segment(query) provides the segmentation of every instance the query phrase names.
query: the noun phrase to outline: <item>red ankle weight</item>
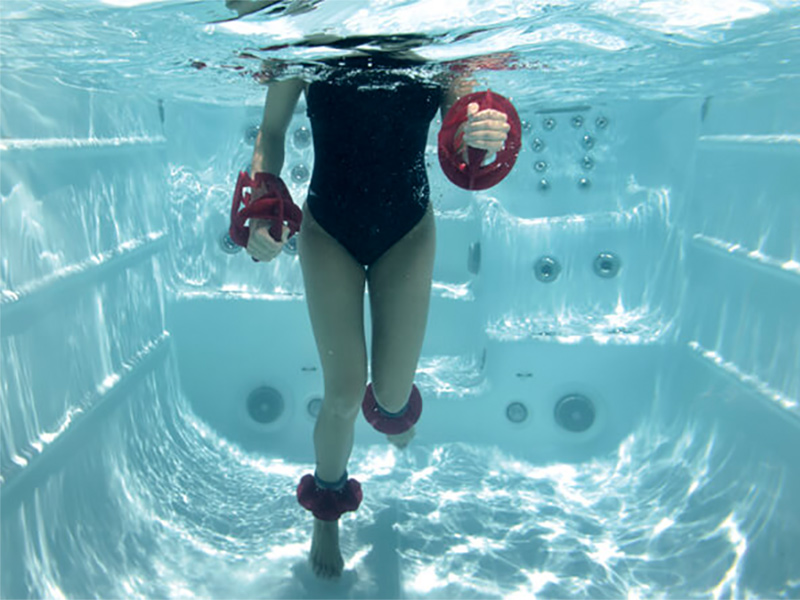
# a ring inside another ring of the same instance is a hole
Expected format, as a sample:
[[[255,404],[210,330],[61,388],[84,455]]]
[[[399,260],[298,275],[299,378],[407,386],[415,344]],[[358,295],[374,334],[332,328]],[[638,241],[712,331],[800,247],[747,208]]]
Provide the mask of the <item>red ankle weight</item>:
[[[391,435],[395,435],[406,432],[419,420],[422,410],[422,400],[421,395],[417,387],[413,385],[410,397],[404,411],[396,415],[392,415],[381,409],[377,403],[373,390],[372,384],[368,384],[362,406],[362,411],[367,421],[379,432]]]
[[[339,490],[321,488],[317,486],[314,475],[308,473],[302,477],[297,489],[297,496],[299,504],[311,512],[316,518],[326,521],[337,521],[343,513],[357,510],[363,498],[363,493],[359,482],[352,478],[348,479],[343,487]]]

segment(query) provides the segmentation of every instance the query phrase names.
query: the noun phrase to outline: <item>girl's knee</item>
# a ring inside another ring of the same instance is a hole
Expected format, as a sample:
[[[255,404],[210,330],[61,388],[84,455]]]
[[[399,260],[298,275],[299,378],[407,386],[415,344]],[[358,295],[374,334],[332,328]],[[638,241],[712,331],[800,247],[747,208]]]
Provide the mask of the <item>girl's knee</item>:
[[[412,387],[413,382],[409,382],[407,390],[404,385],[402,386],[395,384],[391,385],[378,379],[372,382],[373,388],[373,392],[378,405],[385,410],[392,413],[400,412],[404,408],[408,402]]]
[[[323,408],[338,417],[344,419],[350,419],[355,418],[359,411],[362,403],[366,387],[366,375],[362,378],[354,378],[349,383],[332,386],[326,386]]]

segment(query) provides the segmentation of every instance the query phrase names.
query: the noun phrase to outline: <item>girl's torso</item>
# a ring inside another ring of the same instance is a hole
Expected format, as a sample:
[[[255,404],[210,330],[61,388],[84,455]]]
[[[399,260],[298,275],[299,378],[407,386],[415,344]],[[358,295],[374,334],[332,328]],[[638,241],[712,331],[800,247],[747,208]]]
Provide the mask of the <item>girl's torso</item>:
[[[443,87],[434,74],[418,62],[375,56],[350,56],[326,61],[317,78],[309,84],[307,91],[307,106],[314,136],[315,166],[311,187],[318,193],[330,194],[332,185],[337,189],[357,188],[379,194],[389,178],[397,184],[411,171],[423,166],[429,126],[442,102]]]
[[[444,87],[434,74],[415,63],[368,56],[355,56],[329,61],[307,88],[307,106],[313,134],[315,157],[308,198],[308,206],[317,222],[363,265],[370,265],[420,221],[429,205],[429,189],[424,157],[430,123],[441,104]]]

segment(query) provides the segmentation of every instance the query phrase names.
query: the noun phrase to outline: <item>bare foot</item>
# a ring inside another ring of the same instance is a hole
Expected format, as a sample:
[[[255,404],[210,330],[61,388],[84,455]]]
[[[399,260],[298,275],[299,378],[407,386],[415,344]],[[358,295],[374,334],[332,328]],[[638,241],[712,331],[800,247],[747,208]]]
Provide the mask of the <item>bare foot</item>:
[[[415,429],[413,425],[409,430],[400,434],[395,435],[391,435],[387,434],[387,439],[399,449],[404,449],[408,445],[415,435]]]
[[[315,518],[313,535],[310,556],[310,562],[313,570],[318,577],[326,579],[337,578],[341,576],[344,567],[344,563],[339,546],[339,534],[338,521],[325,521]]]

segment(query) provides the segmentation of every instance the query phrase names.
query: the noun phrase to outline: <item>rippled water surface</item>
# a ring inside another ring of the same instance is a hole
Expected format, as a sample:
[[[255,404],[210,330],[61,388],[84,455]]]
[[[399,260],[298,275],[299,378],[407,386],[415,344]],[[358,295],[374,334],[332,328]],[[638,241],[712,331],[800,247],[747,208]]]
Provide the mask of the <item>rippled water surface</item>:
[[[800,5],[790,0],[732,0],[728,2],[665,0],[526,1],[430,0],[284,0],[240,17],[222,1],[150,2],[143,0],[108,0],[104,2],[7,0],[3,2],[2,55],[3,69],[45,74],[75,86],[149,92],[166,98],[187,97],[218,103],[261,100],[255,77],[263,58],[295,65],[343,51],[320,46],[310,47],[307,41],[339,37],[417,34],[424,38],[415,52],[435,62],[499,54],[506,67],[504,87],[511,96],[533,100],[594,97],[651,97],[710,94],[722,90],[753,91],[799,75]],[[253,2],[230,2],[226,4],[252,10]]]

